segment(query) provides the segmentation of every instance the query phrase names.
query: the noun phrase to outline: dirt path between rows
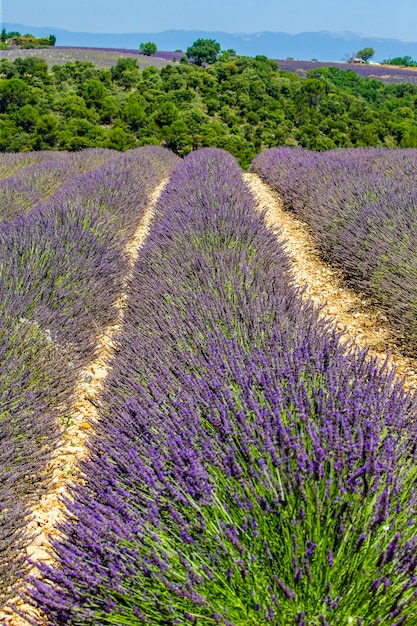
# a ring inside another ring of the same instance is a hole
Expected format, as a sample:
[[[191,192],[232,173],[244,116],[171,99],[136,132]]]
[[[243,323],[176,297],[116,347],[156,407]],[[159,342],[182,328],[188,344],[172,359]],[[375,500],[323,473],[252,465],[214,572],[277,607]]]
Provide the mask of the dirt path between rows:
[[[87,452],[86,444],[91,430],[91,423],[97,419],[97,410],[92,401],[98,397],[104,381],[109,372],[109,363],[114,347],[114,339],[122,324],[127,294],[127,287],[136,258],[149,230],[154,213],[154,207],[168,180],[164,180],[152,193],[148,207],[140,224],[133,238],[126,247],[129,258],[129,272],[125,279],[125,288],[115,304],[118,311],[118,318],[116,323],[106,328],[97,341],[96,357],[81,374],[79,383],[75,393],[76,400],[70,414],[61,417],[65,427],[64,440],[56,455],[49,464],[53,475],[50,490],[34,505],[32,518],[26,527],[35,538],[25,551],[33,562],[53,563],[50,555],[51,541],[59,534],[55,526],[64,518],[65,512],[61,497],[67,493],[67,485],[77,479],[77,462],[85,457]],[[0,622],[12,626],[27,626],[28,622],[16,614],[10,607],[14,605],[25,614],[42,624],[42,619],[36,610],[18,597],[14,597],[0,612]],[[38,568],[34,567],[30,573],[36,574]]]
[[[288,211],[284,211],[282,202],[278,195],[255,174],[247,172],[244,177],[259,205],[259,209],[266,211],[265,219],[268,226],[279,229],[279,238],[285,241],[285,248],[292,263],[291,269],[294,285],[305,289],[303,297],[309,297],[319,306],[325,305],[322,314],[332,319],[339,330],[345,331],[345,337],[360,347],[369,349],[370,356],[376,356],[382,363],[389,353],[389,363],[396,367],[397,374],[404,379],[404,388],[417,391],[417,360],[404,357],[400,354],[392,339],[385,315],[371,307],[369,301],[361,298],[343,285],[342,274],[321,260],[317,249],[314,245],[312,236],[306,224]]]

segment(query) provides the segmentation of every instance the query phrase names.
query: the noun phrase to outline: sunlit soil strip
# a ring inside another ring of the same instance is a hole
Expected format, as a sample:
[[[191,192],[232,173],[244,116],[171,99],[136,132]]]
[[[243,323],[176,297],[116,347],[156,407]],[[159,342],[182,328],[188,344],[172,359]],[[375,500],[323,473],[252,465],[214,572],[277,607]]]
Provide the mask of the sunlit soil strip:
[[[97,409],[94,401],[98,396],[104,380],[108,374],[110,358],[114,345],[114,339],[122,324],[127,292],[125,288],[115,304],[118,311],[118,319],[116,323],[108,327],[97,339],[96,359],[82,372],[80,382],[75,391],[76,400],[70,413],[60,417],[65,429],[64,441],[57,454],[50,464],[52,475],[51,487],[45,495],[33,505],[33,514],[27,528],[35,538],[27,548],[27,555],[34,562],[52,562],[50,554],[50,538],[57,536],[56,524],[63,519],[65,512],[62,502],[62,496],[67,493],[67,484],[77,480],[77,462],[87,454],[86,442],[92,423],[97,419]],[[129,259],[129,267],[131,271],[139,251],[149,231],[154,212],[154,207],[168,180],[164,180],[152,193],[150,203],[134,236],[125,249]],[[44,622],[33,607],[23,602],[19,597],[15,597],[0,612],[0,624],[11,626],[22,626],[28,623],[25,619],[16,614],[10,606],[15,605],[23,613],[40,625]],[[125,280],[125,287],[129,283],[130,271]],[[33,566],[31,574],[37,573],[37,568]]]
[[[321,314],[334,320],[338,330],[345,332],[346,341],[353,342],[360,347],[369,349],[369,354],[383,361],[388,357],[388,362],[396,367],[397,373],[400,377],[404,377],[404,388],[413,390],[417,388],[417,360],[402,357],[391,338],[385,315],[371,308],[369,300],[363,300],[351,291],[342,286],[341,272],[320,260],[318,252],[312,241],[311,235],[306,225],[296,217],[283,209],[282,200],[255,173],[246,173],[244,176],[252,192],[258,201],[260,210],[266,210],[265,218],[268,226],[279,229],[281,238],[286,241],[285,248],[292,263],[291,270],[294,284],[305,290],[304,295],[311,298],[319,307],[324,306]]]

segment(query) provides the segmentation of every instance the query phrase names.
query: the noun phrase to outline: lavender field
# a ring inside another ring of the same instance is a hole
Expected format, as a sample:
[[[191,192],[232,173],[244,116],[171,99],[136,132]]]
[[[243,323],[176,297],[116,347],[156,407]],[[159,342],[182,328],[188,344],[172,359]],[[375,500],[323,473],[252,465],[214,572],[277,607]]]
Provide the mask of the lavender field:
[[[24,58],[39,57],[45,60],[50,67],[54,65],[63,65],[68,62],[83,61],[87,61],[93,63],[96,67],[105,68],[110,68],[117,64],[118,59],[128,57],[136,58],[141,69],[152,66],[155,67],[163,67],[171,63],[174,56],[178,60],[182,54],[174,53],[161,53],[153,57],[149,57],[139,54],[138,50],[94,48],[63,47],[56,46],[56,47],[44,49],[19,49],[0,50],[0,59],[7,59],[11,61],[17,58]]]
[[[182,160],[163,148],[145,146],[120,155],[108,150],[93,150],[37,162],[28,155],[23,163],[10,154],[10,175],[0,183],[20,191],[27,204],[5,209],[0,226],[0,284],[2,288],[0,346],[0,387],[4,392],[0,415],[0,598],[6,604],[20,589],[23,599],[39,612],[29,623],[51,625],[143,624],[298,625],[401,625],[417,623],[416,490],[417,398],[405,389],[392,370],[357,348],[347,348],[342,335],[292,283],[291,261],[282,239],[267,225],[234,157],[217,147],[195,150]],[[304,214],[326,255],[338,246],[354,251],[367,247],[361,258],[367,263],[355,288],[365,289],[367,274],[378,276],[381,285],[393,283],[397,271],[397,283],[413,287],[411,248],[416,151],[345,150],[316,154],[293,148],[261,152],[250,168],[281,193],[286,207]],[[26,526],[31,504],[50,485],[46,462],[60,445],[63,415],[69,412],[78,376],[97,349],[97,339],[115,320],[115,302],[125,293],[124,314],[109,356],[109,372],[101,389],[86,456],[65,500],[66,515],[53,542],[53,562],[38,562],[36,574],[19,586],[28,568],[23,549],[32,540]],[[149,231],[128,274],[126,249],[143,218],[151,193],[163,180],[167,182],[156,204]],[[371,265],[381,242],[383,263],[375,271]]]
[[[333,67],[342,70],[349,70],[363,78],[371,78],[379,80],[385,83],[417,83],[417,71],[413,68],[409,68],[386,65],[360,64],[344,63],[337,63],[314,61],[302,61],[290,59],[276,61],[279,65],[280,69],[297,74],[302,77],[306,77],[310,71],[319,68],[328,67]]]
[[[343,149],[319,154],[305,150],[269,149],[261,154],[252,162],[251,170],[257,173],[280,194],[286,207],[296,213],[311,227],[312,233],[324,257],[341,268],[349,284],[373,299],[385,311],[391,322],[394,334],[402,342],[404,350],[414,356],[417,345],[417,261],[415,246],[417,231],[417,187],[415,181],[417,162],[417,150],[361,149]]]

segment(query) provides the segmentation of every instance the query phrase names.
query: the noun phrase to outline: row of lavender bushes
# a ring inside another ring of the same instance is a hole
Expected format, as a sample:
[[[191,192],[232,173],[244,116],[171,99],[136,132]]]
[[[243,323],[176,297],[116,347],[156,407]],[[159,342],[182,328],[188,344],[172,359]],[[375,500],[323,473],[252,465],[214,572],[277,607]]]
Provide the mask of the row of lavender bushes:
[[[43,151],[19,153],[0,153],[0,180],[13,176],[21,170],[29,166],[46,160],[50,161],[50,160],[62,158],[65,154],[64,152],[60,151],[46,150],[48,151]]]
[[[315,154],[307,150],[286,148],[272,148],[258,155],[254,160],[250,169],[258,174],[281,195],[285,207],[293,211],[309,225],[323,256],[341,268],[349,284],[371,297],[386,311],[394,332],[410,354],[414,354],[417,347],[417,260],[415,245],[417,234],[417,187],[415,177],[417,166],[417,149],[394,150],[388,149],[344,149]]]
[[[9,598],[20,571],[25,569],[21,551],[31,538],[24,532],[29,504],[35,502],[48,483],[45,465],[56,447],[61,433],[59,418],[67,413],[81,369],[93,358],[98,333],[109,323],[115,321],[117,313],[114,303],[121,291],[128,267],[124,247],[142,219],[151,191],[173,168],[179,158],[163,148],[145,147],[118,156],[91,172],[77,178],[28,215],[0,224],[0,466],[0,601]],[[87,158],[93,166],[94,157],[91,153]],[[67,170],[73,171],[70,158]],[[98,165],[102,156],[98,153]]]
[[[107,149],[88,149],[75,153],[64,153],[60,158],[56,156],[52,158],[34,162],[30,165],[21,169],[13,176],[7,177],[0,181],[0,221],[10,220],[21,214],[26,214],[55,193],[75,178],[99,166],[108,160],[116,157],[118,153]]]
[[[291,286],[287,258],[275,234],[268,230],[232,156],[217,149],[202,149],[187,156],[176,168],[157,206],[156,220],[134,268],[123,326],[99,406],[101,421],[96,425],[89,458],[82,465],[85,485],[73,486],[62,538],[54,543],[56,566],[41,566],[42,580],[33,580],[30,595],[51,625],[126,624],[265,624],[306,626],[313,624],[412,624],[417,620],[415,451],[416,443],[416,402],[386,371],[359,351],[346,355],[338,335]]]

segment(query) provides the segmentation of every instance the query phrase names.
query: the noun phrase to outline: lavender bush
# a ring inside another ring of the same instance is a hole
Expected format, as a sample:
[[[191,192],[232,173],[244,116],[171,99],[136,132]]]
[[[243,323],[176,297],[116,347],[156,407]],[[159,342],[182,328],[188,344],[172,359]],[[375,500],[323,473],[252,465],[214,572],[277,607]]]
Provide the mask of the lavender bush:
[[[280,193],[286,207],[296,212],[309,225],[323,255],[342,269],[349,283],[371,297],[386,311],[395,334],[402,342],[406,351],[414,355],[417,345],[417,260],[414,243],[417,233],[417,188],[415,184],[415,174],[417,163],[417,150],[361,149],[343,149],[320,154],[298,149],[276,148],[260,153],[250,167]]]
[[[0,153],[0,180],[13,176],[21,170],[35,163],[39,163],[46,160],[60,159],[64,157],[65,153],[62,151],[54,151],[49,151],[28,152],[22,153]]]
[[[60,158],[46,159],[26,167],[13,176],[0,181],[0,220],[10,219],[23,213],[27,213],[43,200],[47,199],[61,187],[82,173],[97,167],[117,154],[115,151],[104,149],[88,149],[74,154],[66,153]],[[16,160],[11,158],[12,163]]]
[[[0,542],[0,602],[13,595],[13,586],[26,567],[21,550],[31,540],[25,530],[29,503],[33,503],[47,486],[49,476],[45,470],[46,462],[56,447],[60,434],[59,419],[68,409],[80,370],[93,358],[97,335],[107,323],[115,321],[117,312],[113,304],[120,294],[128,265],[123,250],[131,231],[142,219],[151,188],[169,174],[178,158],[162,148],[144,148],[125,153],[94,171],[77,178],[50,201],[33,210],[29,216],[24,215],[0,225]]]
[[[412,624],[416,621],[415,486],[416,402],[387,371],[358,351],[346,355],[338,336],[291,285],[286,256],[274,233],[267,229],[232,157],[218,149],[204,149],[191,154],[177,167],[157,206],[157,218],[134,269],[125,319],[103,395],[90,457],[83,465],[85,484],[74,488],[67,504],[70,516],[61,528],[64,537],[55,543],[56,567],[41,566],[43,580],[33,580],[32,598],[47,616],[47,624],[283,624]]]

